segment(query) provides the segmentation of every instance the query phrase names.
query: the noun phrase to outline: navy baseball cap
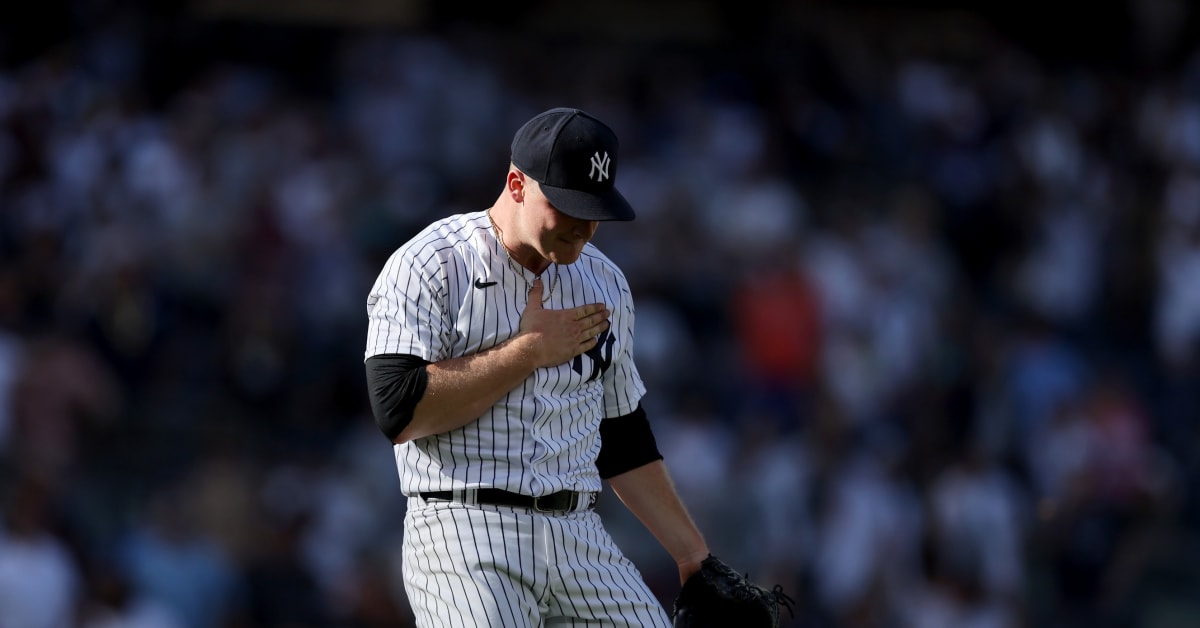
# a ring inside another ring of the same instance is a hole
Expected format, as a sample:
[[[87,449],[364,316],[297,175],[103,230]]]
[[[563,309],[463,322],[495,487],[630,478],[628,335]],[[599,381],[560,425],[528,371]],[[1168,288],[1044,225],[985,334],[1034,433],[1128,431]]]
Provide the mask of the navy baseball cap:
[[[532,118],[516,132],[511,147],[511,161],[523,172],[538,182],[544,195],[561,212],[580,219],[598,221],[627,221],[635,219],[635,212],[615,186],[617,167],[618,141],[614,132],[606,125],[586,112],[572,108],[553,108]]]

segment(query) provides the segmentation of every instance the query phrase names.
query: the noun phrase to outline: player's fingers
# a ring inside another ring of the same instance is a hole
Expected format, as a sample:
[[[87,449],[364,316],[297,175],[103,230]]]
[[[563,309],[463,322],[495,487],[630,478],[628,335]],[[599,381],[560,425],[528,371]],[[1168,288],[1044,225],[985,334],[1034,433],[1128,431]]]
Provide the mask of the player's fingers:
[[[596,346],[598,342],[598,337],[594,336],[590,336],[578,344],[576,348],[576,355],[582,354]]]
[[[610,324],[608,320],[602,320],[594,325],[592,325],[583,330],[582,337],[586,339],[595,339],[603,332],[609,328]]]
[[[589,328],[593,327],[609,319],[609,313],[607,310],[603,310],[582,318],[580,321],[582,326]]]
[[[603,303],[594,303],[581,306],[575,308],[576,320],[582,320],[598,313],[603,314],[605,318],[608,316],[608,311],[606,307]]]

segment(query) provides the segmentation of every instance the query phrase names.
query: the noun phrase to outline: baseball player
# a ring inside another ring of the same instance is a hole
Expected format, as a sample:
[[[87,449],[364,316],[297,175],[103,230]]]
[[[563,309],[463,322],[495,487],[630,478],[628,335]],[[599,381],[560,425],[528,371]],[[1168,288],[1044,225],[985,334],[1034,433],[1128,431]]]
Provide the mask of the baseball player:
[[[615,187],[619,144],[611,128],[579,109],[556,108],[533,117],[516,132],[503,191],[491,208],[435,221],[391,255],[367,298],[369,325],[365,359],[372,408],[380,429],[393,441],[402,490],[408,500],[403,539],[403,572],[406,589],[419,626],[550,626],[557,625],[670,626],[668,617],[638,571],[609,536],[592,506],[604,480],[677,561],[681,583],[698,570],[709,549],[673,488],[640,402],[645,390],[632,356],[635,306],[623,271],[589,242],[601,221],[632,221],[635,212]]]

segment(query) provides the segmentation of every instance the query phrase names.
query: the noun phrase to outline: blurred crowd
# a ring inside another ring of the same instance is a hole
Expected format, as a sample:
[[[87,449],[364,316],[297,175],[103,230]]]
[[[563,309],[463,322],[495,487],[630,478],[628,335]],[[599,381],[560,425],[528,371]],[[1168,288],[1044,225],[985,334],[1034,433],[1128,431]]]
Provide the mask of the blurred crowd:
[[[1046,61],[967,15],[903,20],[829,14],[804,26],[782,23],[759,44],[604,42],[475,26],[425,32],[339,32],[310,54],[264,62],[221,58],[217,42],[187,41],[218,60],[156,80],[180,50],[151,47],[135,17],[97,21],[64,42],[0,71],[0,627],[409,626],[398,561],[403,505],[390,446],[372,423],[364,385],[365,295],[387,254],[433,218],[485,208],[502,184],[511,132],[530,115],[554,105],[580,106],[610,123],[622,139],[619,185],[638,211],[637,222],[601,225],[595,243],[626,270],[637,302],[636,358],[650,391],[644,401],[667,463],[713,551],[764,584],[781,584],[796,600],[797,625],[858,627],[1188,626],[1200,621],[1200,420],[1200,61],[1133,71]],[[612,532],[668,606],[679,586],[673,562],[611,495],[599,502]]]

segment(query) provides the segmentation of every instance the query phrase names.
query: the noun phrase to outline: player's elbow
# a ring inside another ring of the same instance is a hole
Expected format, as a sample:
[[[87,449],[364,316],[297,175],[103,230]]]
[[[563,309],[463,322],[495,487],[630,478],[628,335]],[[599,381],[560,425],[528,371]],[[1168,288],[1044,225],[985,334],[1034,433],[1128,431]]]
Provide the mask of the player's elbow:
[[[416,426],[411,423],[391,437],[392,444],[400,445],[428,435],[424,433]]]
[[[413,424],[416,413],[414,408],[404,404],[387,403],[373,394],[372,399],[372,410],[375,422],[380,431],[394,443],[401,444],[415,438],[414,433],[415,429]]]
[[[412,415],[408,414],[402,415],[398,413],[385,413],[375,412],[375,421],[377,426],[383,434],[389,438],[394,444],[402,444],[414,438],[411,421]]]
[[[392,407],[386,412],[375,411],[376,422],[382,432],[395,444],[401,444],[447,431],[447,425],[451,425],[455,418],[453,413],[433,402],[427,396],[411,407],[405,406]]]
[[[390,355],[369,358],[366,363],[368,390],[374,419],[380,431],[394,443],[405,442],[414,438],[413,427],[417,412],[416,406],[424,395],[427,378],[425,367],[426,362],[412,356]]]

